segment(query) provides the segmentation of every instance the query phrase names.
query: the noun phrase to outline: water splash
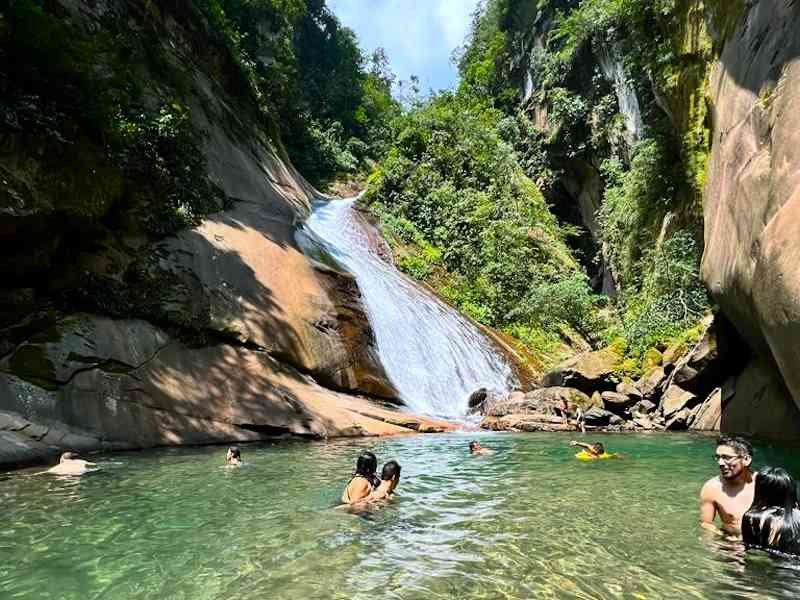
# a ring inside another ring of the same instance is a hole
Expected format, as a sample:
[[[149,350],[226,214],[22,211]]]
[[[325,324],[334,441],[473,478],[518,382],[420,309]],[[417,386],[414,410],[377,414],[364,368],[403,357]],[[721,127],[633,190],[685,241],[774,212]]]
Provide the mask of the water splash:
[[[501,391],[513,385],[513,374],[507,362],[495,350],[478,328],[454,310],[382,259],[368,241],[365,230],[352,209],[354,199],[319,203],[305,226],[334,258],[356,276],[368,317],[376,335],[379,355],[389,377],[410,409],[420,413],[452,418],[462,417],[466,411],[469,394],[481,387]]]

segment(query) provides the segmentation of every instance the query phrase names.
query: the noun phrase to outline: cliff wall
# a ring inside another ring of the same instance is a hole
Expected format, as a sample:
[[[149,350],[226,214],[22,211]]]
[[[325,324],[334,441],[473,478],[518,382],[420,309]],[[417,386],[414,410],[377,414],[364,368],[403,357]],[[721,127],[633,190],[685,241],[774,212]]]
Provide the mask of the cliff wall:
[[[397,415],[355,395],[398,401],[377,357],[373,338],[353,277],[307,258],[294,242],[294,230],[307,216],[316,193],[291,166],[241,67],[192,2],[78,1],[26,2],[13,3],[2,14],[2,128],[0,132],[0,274],[0,464],[37,460],[67,449],[126,448],[253,439],[284,433],[316,437],[394,433],[421,427],[419,421]]]

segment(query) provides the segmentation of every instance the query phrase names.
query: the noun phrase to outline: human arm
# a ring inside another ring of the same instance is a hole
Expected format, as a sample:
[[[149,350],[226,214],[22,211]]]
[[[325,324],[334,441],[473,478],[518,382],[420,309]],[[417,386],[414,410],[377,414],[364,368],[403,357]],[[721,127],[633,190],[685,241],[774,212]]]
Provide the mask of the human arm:
[[[712,479],[705,484],[701,490],[700,495],[700,526],[710,531],[719,532],[719,528],[715,524],[716,511],[715,492],[716,488],[715,481]]]
[[[591,453],[593,453],[593,447],[589,444],[575,441],[571,441],[570,446],[576,447],[580,447],[590,452]]]

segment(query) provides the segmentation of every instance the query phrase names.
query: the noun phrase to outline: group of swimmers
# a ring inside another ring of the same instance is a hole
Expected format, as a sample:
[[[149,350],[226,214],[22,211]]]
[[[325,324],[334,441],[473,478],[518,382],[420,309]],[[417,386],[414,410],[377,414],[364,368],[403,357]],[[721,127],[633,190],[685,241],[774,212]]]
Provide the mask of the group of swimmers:
[[[716,531],[715,519],[719,516],[722,533],[741,536],[747,547],[800,558],[800,506],[798,502],[797,483],[787,470],[777,467],[764,467],[756,472],[752,470],[753,448],[747,440],[734,436],[721,436],[717,443],[714,458],[718,465],[720,474],[706,482],[700,493],[700,524],[705,528]],[[355,471],[342,494],[342,503],[351,505],[389,500],[399,483],[401,467],[395,460],[388,461],[377,476],[377,456],[367,451],[358,456]],[[79,458],[75,453],[67,452],[61,455],[59,463],[45,472],[58,475],[81,475],[91,470],[96,464]],[[573,441],[569,445],[583,449],[575,457],[583,459],[613,458],[600,442],[586,443]],[[242,466],[241,451],[236,445],[227,449],[225,463],[231,466]],[[490,455],[494,451],[483,447],[476,439],[468,443],[471,455]]]
[[[800,508],[798,504],[797,483],[788,471],[779,467],[764,467],[755,473],[752,469],[753,449],[747,440],[734,436],[722,436],[718,441],[714,457],[719,467],[720,475],[707,481],[700,492],[700,522],[703,527],[715,531],[719,531],[714,523],[717,515],[720,519],[722,531],[727,534],[741,537],[746,547],[763,550],[786,557],[800,558]]]

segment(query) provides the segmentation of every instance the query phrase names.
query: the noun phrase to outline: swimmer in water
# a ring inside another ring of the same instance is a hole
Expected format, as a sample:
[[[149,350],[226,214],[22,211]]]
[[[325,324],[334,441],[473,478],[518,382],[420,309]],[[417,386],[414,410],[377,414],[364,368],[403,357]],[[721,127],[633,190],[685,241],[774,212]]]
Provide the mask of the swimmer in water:
[[[365,500],[380,484],[380,480],[376,477],[377,461],[376,456],[371,452],[364,452],[357,458],[356,468],[355,472],[348,483],[342,495],[341,501],[345,504],[351,504]]]
[[[588,457],[586,458],[597,458],[606,457],[604,458],[617,457],[613,454],[606,454],[606,451],[602,443],[597,442],[589,444],[575,441],[571,441],[569,446],[576,447],[581,447]]]
[[[389,499],[392,495],[399,482],[401,467],[396,461],[393,460],[386,463],[382,469],[380,485],[366,498],[365,502],[371,502]]]
[[[243,464],[241,456],[241,452],[238,446],[232,446],[228,448],[226,455],[226,464],[230,466],[240,466]]]
[[[720,474],[706,482],[700,492],[700,523],[703,528],[718,532],[714,519],[719,516],[722,531],[729,534],[740,535],[742,517],[753,503],[757,477],[751,468],[753,453],[752,445],[744,438],[733,436],[722,436],[718,440],[714,455],[714,459],[718,466]]]
[[[492,450],[482,447],[478,441],[474,440],[469,443],[469,450],[472,455],[486,455],[494,453]]]
[[[82,475],[90,471],[89,467],[93,467],[97,464],[80,459],[76,453],[70,452],[65,452],[60,457],[59,464],[45,471],[45,473],[59,475]]]

